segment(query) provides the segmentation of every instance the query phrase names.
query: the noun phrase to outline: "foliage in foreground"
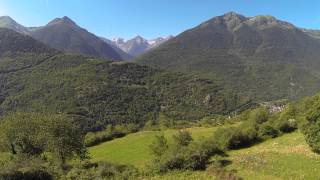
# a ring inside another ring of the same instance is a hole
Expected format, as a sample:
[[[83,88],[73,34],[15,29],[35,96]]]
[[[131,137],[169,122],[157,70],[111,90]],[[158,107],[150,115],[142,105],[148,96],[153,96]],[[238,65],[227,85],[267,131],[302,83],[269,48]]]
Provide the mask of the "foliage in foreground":
[[[84,135],[79,126],[77,126],[69,116],[62,114],[38,113],[27,113],[21,112],[19,113],[11,114],[3,118],[0,123],[0,129],[1,155],[5,155],[0,160],[0,179],[37,179],[41,180],[60,179],[108,179],[112,178],[125,179],[130,176],[134,176],[137,172],[134,168],[122,165],[118,165],[106,163],[91,163],[87,161],[81,161],[87,158],[87,152],[84,143]],[[75,162],[70,164],[71,160]]]
[[[319,94],[313,97],[307,98],[302,102],[300,107],[302,111],[301,110],[300,117],[302,122],[301,125],[301,129],[304,135],[305,135],[306,141],[314,152],[320,153],[320,102],[320,96]]]
[[[60,179],[73,180],[84,179],[82,180],[93,179],[127,179],[130,177],[135,177],[139,175],[139,172],[134,168],[130,166],[113,164],[107,162],[91,163],[89,161],[75,162],[71,165],[67,165],[62,169],[53,162],[45,158],[41,157],[29,157],[20,155],[22,156],[11,156],[6,160],[0,159],[0,179],[22,179],[43,180]]]
[[[151,153],[155,156],[150,166],[151,171],[157,173],[165,173],[169,171],[178,170],[204,170],[207,166],[211,157],[215,155],[220,155],[224,153],[214,142],[208,141],[194,142],[188,131],[182,130],[173,136],[174,141],[172,144],[168,144],[167,139],[163,135],[157,136],[154,141],[150,146]]]
[[[282,112],[277,114],[273,114],[269,113],[267,109],[263,108],[259,108],[247,111],[241,114],[240,118],[245,119],[240,126],[234,127],[230,127],[226,128],[222,127],[217,130],[212,138],[219,144],[220,148],[228,150],[229,149],[237,149],[249,146],[262,141],[269,138],[274,138],[284,133],[290,132],[297,129],[297,124],[294,120],[290,118],[292,112],[291,112],[290,106]]]
[[[83,134],[79,127],[67,116],[62,114],[31,113],[20,113],[14,113],[3,118],[0,124],[0,134],[1,150],[4,152],[8,152],[14,155],[20,155],[37,156],[42,155],[45,153],[49,153],[63,164],[68,160],[74,157],[86,158],[86,149],[83,142]]]

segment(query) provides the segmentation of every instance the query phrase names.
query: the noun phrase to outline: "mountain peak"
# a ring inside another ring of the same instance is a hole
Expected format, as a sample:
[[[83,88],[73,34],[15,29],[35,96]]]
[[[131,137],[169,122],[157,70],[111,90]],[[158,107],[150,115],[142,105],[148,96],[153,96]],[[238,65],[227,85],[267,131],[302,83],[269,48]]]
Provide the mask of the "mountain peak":
[[[62,17],[63,21],[75,23],[67,16],[64,16]]]
[[[0,19],[0,25],[5,27],[6,26],[10,26],[19,24],[14,20],[14,19],[9,16],[1,16]]]
[[[28,31],[29,30],[25,27],[19,24],[13,19],[9,16],[1,16],[0,19],[0,27],[7,28],[15,31],[21,33],[27,33]]]
[[[134,41],[138,43],[148,43],[146,39],[145,39],[139,35],[138,35],[132,39]]]
[[[232,11],[229,12],[224,14],[223,17],[225,17],[232,18],[230,17],[236,18],[234,17],[239,18],[245,17],[244,16],[236,12]]]
[[[144,38],[142,36],[138,35],[133,38],[133,39],[137,39],[144,40]]]
[[[47,24],[50,25],[59,24],[63,24],[74,25],[72,26],[76,25],[76,23],[68,17],[66,16],[61,17],[63,18],[56,18]]]
[[[10,22],[16,22],[9,16],[1,16],[0,19],[2,22],[4,20]]]
[[[233,29],[239,25],[240,24],[247,20],[248,19],[244,16],[235,12],[231,12],[224,14],[222,17],[225,23],[228,27],[229,29]]]

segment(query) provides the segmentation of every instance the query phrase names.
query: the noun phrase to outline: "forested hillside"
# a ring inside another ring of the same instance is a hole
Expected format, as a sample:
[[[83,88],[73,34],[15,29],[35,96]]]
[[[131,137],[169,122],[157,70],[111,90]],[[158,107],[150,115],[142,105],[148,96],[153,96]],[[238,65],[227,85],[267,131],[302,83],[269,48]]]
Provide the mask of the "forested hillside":
[[[246,17],[236,13],[231,12],[221,16],[215,17],[203,23],[192,29],[186,31],[152,51],[135,60],[139,63],[150,65],[157,68],[169,69],[169,70],[195,74],[206,78],[217,79],[223,83],[228,87],[242,94],[253,98],[258,101],[266,101],[275,100],[283,98],[294,99],[298,99],[304,96],[312,94],[320,90],[319,61],[320,43],[319,39],[313,37],[304,31],[287,22],[281,21],[271,16],[266,16]]]
[[[1,29],[0,34],[3,45],[1,51],[1,68],[0,79],[2,83],[0,87],[1,100],[0,111],[2,115],[14,111],[41,111],[71,114],[79,120],[86,130],[98,130],[103,128],[108,124],[131,123],[142,125],[147,121],[157,121],[158,114],[162,112],[173,119],[196,120],[212,114],[225,114],[248,102],[247,98],[241,97],[223,88],[212,81],[178,73],[172,73],[130,63],[116,62],[94,59],[78,55],[66,55],[53,50],[30,38],[6,29]]]

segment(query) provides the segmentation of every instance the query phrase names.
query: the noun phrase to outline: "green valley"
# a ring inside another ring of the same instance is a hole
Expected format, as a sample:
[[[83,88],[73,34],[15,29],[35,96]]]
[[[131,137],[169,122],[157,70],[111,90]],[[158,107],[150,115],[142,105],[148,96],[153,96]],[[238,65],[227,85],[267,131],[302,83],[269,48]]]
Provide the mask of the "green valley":
[[[162,179],[221,180],[296,180],[314,180],[320,177],[320,31],[313,27],[300,28],[299,22],[306,21],[312,11],[297,11],[304,15],[292,24],[286,21],[298,18],[288,9],[296,11],[296,3],[278,2],[276,10],[272,12],[284,21],[268,15],[259,15],[255,12],[269,12],[272,1],[263,2],[263,9],[253,0],[247,8],[240,0],[229,5],[213,0],[200,3],[187,2],[170,2],[170,7],[157,1],[147,2],[89,1],[70,2],[57,0],[42,2],[41,7],[33,2],[0,1],[0,14],[10,12],[16,20],[34,23],[22,25],[9,16],[0,16],[0,180],[158,180]],[[220,11],[246,8],[251,9],[251,4],[255,8],[244,15],[232,12],[217,16]],[[134,29],[144,34],[131,38]],[[49,21],[53,15],[64,16]],[[121,37],[108,38],[120,32]],[[26,14],[22,10],[36,8]],[[203,21],[192,29],[185,29]],[[301,9],[313,3],[305,3]],[[318,17],[316,11],[311,17]],[[285,3],[287,9],[280,8]],[[93,26],[91,31],[84,29]],[[146,28],[148,21],[152,26]],[[43,22],[50,22],[42,27]]]

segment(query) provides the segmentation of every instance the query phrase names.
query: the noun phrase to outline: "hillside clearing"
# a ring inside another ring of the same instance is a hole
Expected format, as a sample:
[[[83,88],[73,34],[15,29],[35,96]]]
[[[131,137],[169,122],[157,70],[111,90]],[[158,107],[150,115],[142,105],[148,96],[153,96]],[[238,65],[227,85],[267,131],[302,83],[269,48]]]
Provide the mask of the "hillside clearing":
[[[259,180],[276,179],[316,179],[320,177],[320,173],[318,170],[320,167],[320,156],[312,152],[306,143],[303,136],[300,132],[293,132],[274,139],[271,139],[257,145],[247,148],[239,150],[234,150],[229,152],[229,157],[225,158],[230,164],[225,166],[227,170],[236,170],[238,175],[245,179],[255,179]],[[123,138],[116,139],[91,148],[89,150],[93,161],[107,161],[115,163],[132,165],[139,168],[143,168],[151,157],[148,147],[155,135],[162,132],[150,131],[142,132],[131,134]],[[191,179],[211,179],[213,178],[208,171],[199,172],[171,173],[162,176],[153,177],[153,179],[182,179],[186,178]],[[190,128],[189,130],[195,140],[199,140],[202,137],[210,137],[216,128]],[[168,130],[164,132],[166,137],[170,138],[178,130]]]
[[[228,169],[235,169],[238,171],[238,175],[246,179],[318,179],[320,176],[319,167],[320,169],[320,156],[312,152],[306,143],[303,136],[300,132],[295,132],[293,133],[284,135],[276,139],[272,139],[252,147],[244,149],[232,151],[229,153],[230,157],[228,159],[232,162],[231,165],[227,166]]]
[[[154,136],[161,133],[157,131],[145,131],[141,132],[135,133],[122,138],[117,139],[89,148],[89,151],[93,161],[95,162],[100,161],[107,161],[115,163],[133,165],[137,167],[144,167],[144,166],[148,160],[152,159],[152,157],[148,150],[149,146],[152,142]],[[195,140],[199,139],[202,137],[207,137],[211,136],[216,128],[191,128],[187,130],[189,130]],[[171,136],[178,130],[168,130],[164,132],[164,133],[167,138],[171,139]]]

